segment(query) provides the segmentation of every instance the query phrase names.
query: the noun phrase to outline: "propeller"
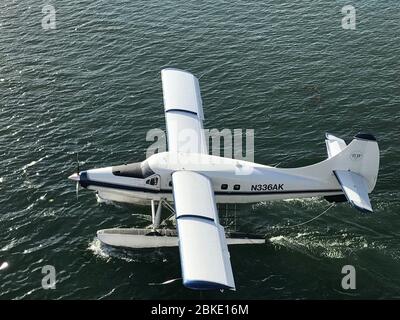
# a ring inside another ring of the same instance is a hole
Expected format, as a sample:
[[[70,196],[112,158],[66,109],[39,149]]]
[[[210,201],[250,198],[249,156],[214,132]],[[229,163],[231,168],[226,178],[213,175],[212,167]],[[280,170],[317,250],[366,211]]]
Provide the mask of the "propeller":
[[[79,163],[79,154],[77,151],[76,156],[77,165],[77,169],[76,173],[79,175],[80,170]]]
[[[76,173],[78,177],[78,180],[76,182],[76,198],[78,201],[79,195],[78,197],[79,193],[79,176],[80,170],[79,159],[79,155],[77,151],[76,156],[77,166]]]
[[[77,165],[76,173],[73,174],[69,176],[69,179],[76,181],[76,196],[78,200],[79,185],[80,177],[80,173],[79,158],[78,153],[76,153],[76,157]]]
[[[76,198],[78,201],[79,197],[79,181],[77,181],[76,184]]]

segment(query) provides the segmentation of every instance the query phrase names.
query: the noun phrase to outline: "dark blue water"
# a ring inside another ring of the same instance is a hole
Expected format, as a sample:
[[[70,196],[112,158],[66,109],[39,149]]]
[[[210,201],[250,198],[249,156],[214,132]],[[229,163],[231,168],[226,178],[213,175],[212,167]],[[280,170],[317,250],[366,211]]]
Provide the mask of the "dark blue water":
[[[56,8],[56,29],[45,31],[41,26],[43,1],[5,1],[0,4],[0,263],[0,299],[60,299],[241,298],[261,299],[346,298],[400,298],[400,195],[398,177],[400,169],[399,124],[400,84],[400,6],[398,1],[351,1],[357,11],[357,30],[343,30],[341,25],[343,1],[256,1],[252,4],[238,1],[127,1],[97,1],[51,2]],[[149,208],[127,205],[98,203],[93,193],[83,190],[76,199],[74,185],[66,179],[75,169],[75,152],[79,151],[83,168],[100,167],[143,159],[151,142],[145,140],[148,129],[165,128],[159,70],[168,66],[186,69],[199,76],[206,120],[205,128],[255,129],[255,162],[291,167],[314,163],[325,158],[324,132],[328,131],[348,140],[359,131],[369,131],[377,136],[381,152],[381,167],[377,185],[371,197],[375,213],[363,216],[346,204],[338,204],[321,217],[301,227],[287,227],[309,220],[330,206],[322,199],[280,201],[239,206],[238,219],[239,230],[266,234],[267,244],[259,246],[231,247],[230,252],[237,287],[237,292],[213,292],[200,294],[184,288],[179,280],[165,285],[159,283],[180,277],[178,248],[157,250],[123,250],[102,247],[95,237],[97,229],[130,226],[144,227]],[[357,271],[357,290],[344,291],[341,286],[342,266],[352,264]],[[56,290],[41,289],[43,265],[53,265],[57,272]]]

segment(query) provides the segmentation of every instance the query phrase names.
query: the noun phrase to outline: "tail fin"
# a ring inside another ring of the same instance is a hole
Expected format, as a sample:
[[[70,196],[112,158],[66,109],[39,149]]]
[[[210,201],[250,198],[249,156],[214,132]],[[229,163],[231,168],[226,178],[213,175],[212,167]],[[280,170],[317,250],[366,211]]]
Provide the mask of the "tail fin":
[[[359,133],[354,138],[349,145],[346,146],[345,142],[341,139],[329,134],[326,135],[326,142],[328,153],[328,157],[333,160],[334,166],[333,171],[348,201],[356,208],[364,212],[373,212],[368,195],[374,188],[376,184],[379,168],[379,148],[375,137],[371,134]]]

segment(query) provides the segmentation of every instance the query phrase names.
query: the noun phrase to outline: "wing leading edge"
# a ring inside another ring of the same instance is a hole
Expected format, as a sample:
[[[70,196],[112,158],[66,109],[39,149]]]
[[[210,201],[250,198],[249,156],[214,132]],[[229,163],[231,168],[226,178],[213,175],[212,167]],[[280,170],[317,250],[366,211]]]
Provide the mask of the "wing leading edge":
[[[235,289],[235,285],[230,260],[224,229],[219,223],[215,200],[210,180],[206,177],[200,174],[190,171],[178,171],[172,174],[174,201],[175,205],[180,254],[182,271],[183,283],[186,287],[199,290],[216,289]]]

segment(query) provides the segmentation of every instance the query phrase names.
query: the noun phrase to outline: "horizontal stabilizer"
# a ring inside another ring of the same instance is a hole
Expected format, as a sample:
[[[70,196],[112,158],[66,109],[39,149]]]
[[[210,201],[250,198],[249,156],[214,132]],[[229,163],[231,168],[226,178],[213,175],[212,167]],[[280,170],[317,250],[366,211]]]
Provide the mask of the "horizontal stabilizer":
[[[328,157],[328,158],[332,158],[333,157],[339,153],[345,148],[346,148],[346,144],[344,140],[332,135],[328,133],[326,133],[326,141],[325,139],[327,149]]]
[[[334,173],[348,201],[357,209],[363,212],[373,212],[372,207],[369,199],[368,192],[368,187],[366,179],[360,175],[350,171],[340,170],[335,170]]]

